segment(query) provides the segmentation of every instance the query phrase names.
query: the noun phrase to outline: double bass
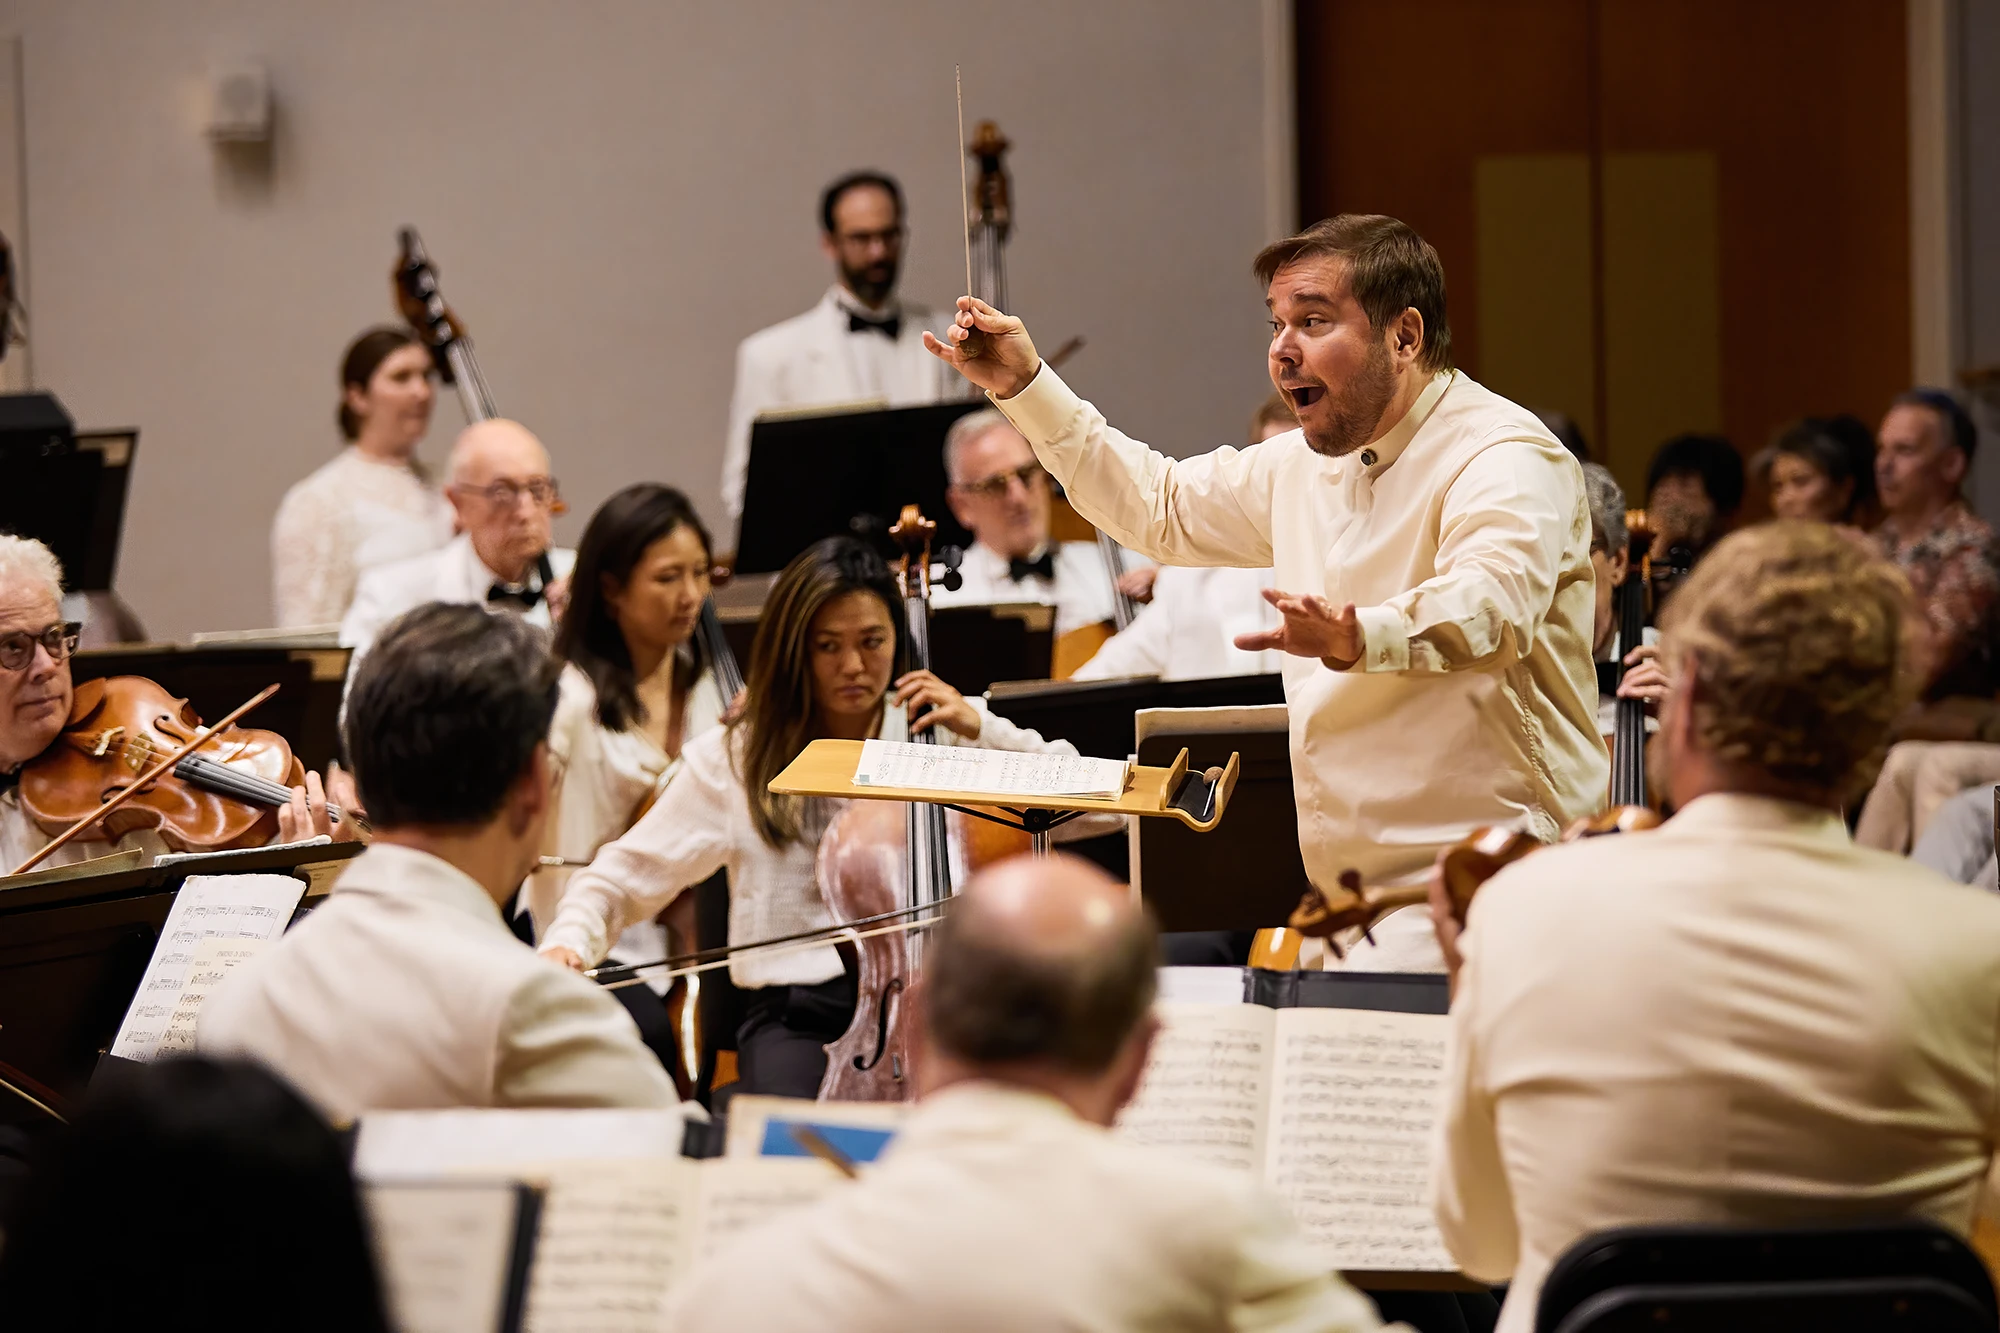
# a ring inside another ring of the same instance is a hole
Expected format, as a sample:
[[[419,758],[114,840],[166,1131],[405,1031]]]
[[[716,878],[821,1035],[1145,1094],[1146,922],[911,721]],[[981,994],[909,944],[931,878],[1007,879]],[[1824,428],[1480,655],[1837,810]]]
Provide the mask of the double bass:
[[[993,120],[980,121],[964,152],[978,163],[978,172],[969,190],[967,221],[969,293],[1002,310],[1009,309],[1004,255],[1012,224],[1011,184],[1003,158],[1010,145]],[[1055,646],[1052,673],[1057,680],[1067,678],[1096,652],[1112,634],[1128,628],[1137,612],[1138,604],[1117,586],[1124,573],[1124,553],[1115,540],[1098,528],[1092,532],[1113,593],[1113,617],[1111,623],[1078,627],[1065,634]],[[1047,359],[1056,368],[1082,343],[1076,338]]]
[[[468,423],[492,419],[498,415],[494,397],[478,365],[469,335],[442,295],[437,273],[415,229],[407,226],[399,230],[399,256],[392,270],[392,290],[398,311],[429,348],[441,379],[456,388]],[[704,600],[694,633],[699,649],[714,674],[724,701],[733,700],[743,687],[744,675],[727,641],[712,597]]]
[[[846,806],[821,837],[815,870],[827,908],[835,921],[856,922],[941,908],[953,893],[953,858],[968,869],[1026,848],[1026,834],[932,804],[858,800]],[[908,996],[923,968],[924,937],[917,931],[891,931],[857,941],[855,948],[858,969],[856,1010],[847,1032],[826,1047],[829,1062],[818,1093],[822,1100],[895,1101],[915,1096]],[[937,526],[909,504],[889,533],[902,549],[896,575],[904,613],[905,670],[929,670],[930,547]],[[913,735],[918,743],[940,743],[934,727]]]

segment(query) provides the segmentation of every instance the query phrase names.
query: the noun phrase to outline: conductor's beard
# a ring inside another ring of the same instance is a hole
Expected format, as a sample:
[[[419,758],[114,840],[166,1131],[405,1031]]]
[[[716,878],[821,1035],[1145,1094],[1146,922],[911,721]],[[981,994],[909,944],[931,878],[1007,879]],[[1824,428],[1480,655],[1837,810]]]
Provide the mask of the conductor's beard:
[[[1380,432],[1383,416],[1396,392],[1394,368],[1386,346],[1374,340],[1368,360],[1337,396],[1322,385],[1319,401],[1297,408],[1302,430],[1309,447],[1324,457],[1341,457],[1370,443]],[[1287,392],[1297,407],[1297,395]]]

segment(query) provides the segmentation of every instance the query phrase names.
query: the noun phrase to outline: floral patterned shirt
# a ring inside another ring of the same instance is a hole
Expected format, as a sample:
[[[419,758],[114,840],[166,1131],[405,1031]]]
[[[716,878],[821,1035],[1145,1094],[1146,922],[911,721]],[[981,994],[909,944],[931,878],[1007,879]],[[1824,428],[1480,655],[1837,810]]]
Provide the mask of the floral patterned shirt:
[[[1879,548],[1909,579],[1932,635],[1933,656],[1927,672],[1926,698],[1960,694],[1989,695],[1995,692],[1994,616],[2000,597],[2000,565],[1996,565],[1994,531],[1960,502],[1954,502],[1923,530],[1905,534],[1893,518],[1884,521],[1872,534]]]

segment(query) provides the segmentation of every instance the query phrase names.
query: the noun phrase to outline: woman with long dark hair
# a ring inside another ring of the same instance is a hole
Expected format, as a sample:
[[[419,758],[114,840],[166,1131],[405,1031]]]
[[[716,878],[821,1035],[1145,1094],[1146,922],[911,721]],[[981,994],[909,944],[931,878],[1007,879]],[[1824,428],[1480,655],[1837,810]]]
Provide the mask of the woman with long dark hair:
[[[751,652],[745,710],[736,721],[687,743],[679,770],[651,810],[571,880],[541,951],[571,967],[591,967],[632,922],[650,919],[686,889],[726,866],[730,884],[729,942],[742,944],[831,924],[814,872],[818,842],[842,803],[774,795],[767,784],[815,738],[908,740],[911,731],[936,727],[941,741],[987,748],[1075,753],[1067,742],[1050,742],[987,711],[926,670],[896,675],[901,602],[888,568],[875,552],[851,538],[828,538],[799,555],[781,574],[768,599]],[[815,1096],[826,1064],[823,1046],[845,1032],[855,1006],[855,988],[834,946],[731,960],[731,977],[749,996],[738,1039],[743,1092]]]
[[[549,742],[555,783],[544,853],[580,864],[589,861],[601,846],[625,833],[670,779],[686,743],[717,726],[726,704],[693,636],[701,608],[709,593],[712,556],[709,534],[683,492],[659,483],[638,483],[613,494],[591,517],[579,546],[566,610],[557,629],[553,651],[566,664]],[[614,991],[632,1013],[649,1045],[665,1059],[674,1048],[659,985]],[[611,946],[612,960],[635,963],[658,960],[668,952],[666,928],[649,918],[633,922]],[[538,932],[551,922],[571,871],[544,868],[529,882],[529,906]]]
[[[418,555],[445,545],[453,533],[449,507],[428,473],[414,460],[414,451],[428,431],[434,397],[432,353],[408,328],[379,327],[362,334],[348,347],[340,366],[341,394],[335,417],[346,445],[337,456],[286,491],[271,529],[275,615],[279,627],[338,624],[351,602],[362,569]]]

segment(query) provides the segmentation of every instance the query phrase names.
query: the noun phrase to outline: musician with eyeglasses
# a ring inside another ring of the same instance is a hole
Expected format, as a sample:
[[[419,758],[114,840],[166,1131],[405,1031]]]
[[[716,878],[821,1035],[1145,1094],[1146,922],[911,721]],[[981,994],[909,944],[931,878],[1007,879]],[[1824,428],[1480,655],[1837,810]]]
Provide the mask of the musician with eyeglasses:
[[[975,537],[959,568],[964,582],[958,590],[933,589],[934,607],[1025,602],[1049,604],[1055,608],[1055,635],[1113,619],[1113,588],[1101,553],[1093,542],[1053,542],[1050,535],[1053,499],[1050,481],[1024,436],[998,411],[988,407],[959,418],[947,433],[944,450],[948,503],[954,516]]]
[[[61,617],[62,569],[55,555],[39,541],[0,532],[0,874],[4,874],[46,846],[53,838],[21,805],[18,788],[22,769],[56,744],[69,721],[74,697],[70,660],[78,644],[80,626]],[[346,825],[337,831],[327,813],[328,794],[318,774],[310,774],[304,787],[294,789],[292,805],[279,808],[279,842],[318,835],[347,836]],[[40,868],[53,868],[136,849],[149,860],[169,849],[156,831],[140,828],[115,839],[88,833],[53,851]],[[343,778],[333,778],[335,804],[357,806]]]
[[[341,642],[363,655],[379,630],[400,614],[426,602],[469,603],[520,616],[529,623],[547,630],[560,615],[576,553],[553,545],[552,516],[563,507],[546,448],[529,430],[514,421],[494,419],[471,424],[458,438],[451,455],[446,493],[456,517],[459,535],[439,550],[365,571],[341,629]]]

